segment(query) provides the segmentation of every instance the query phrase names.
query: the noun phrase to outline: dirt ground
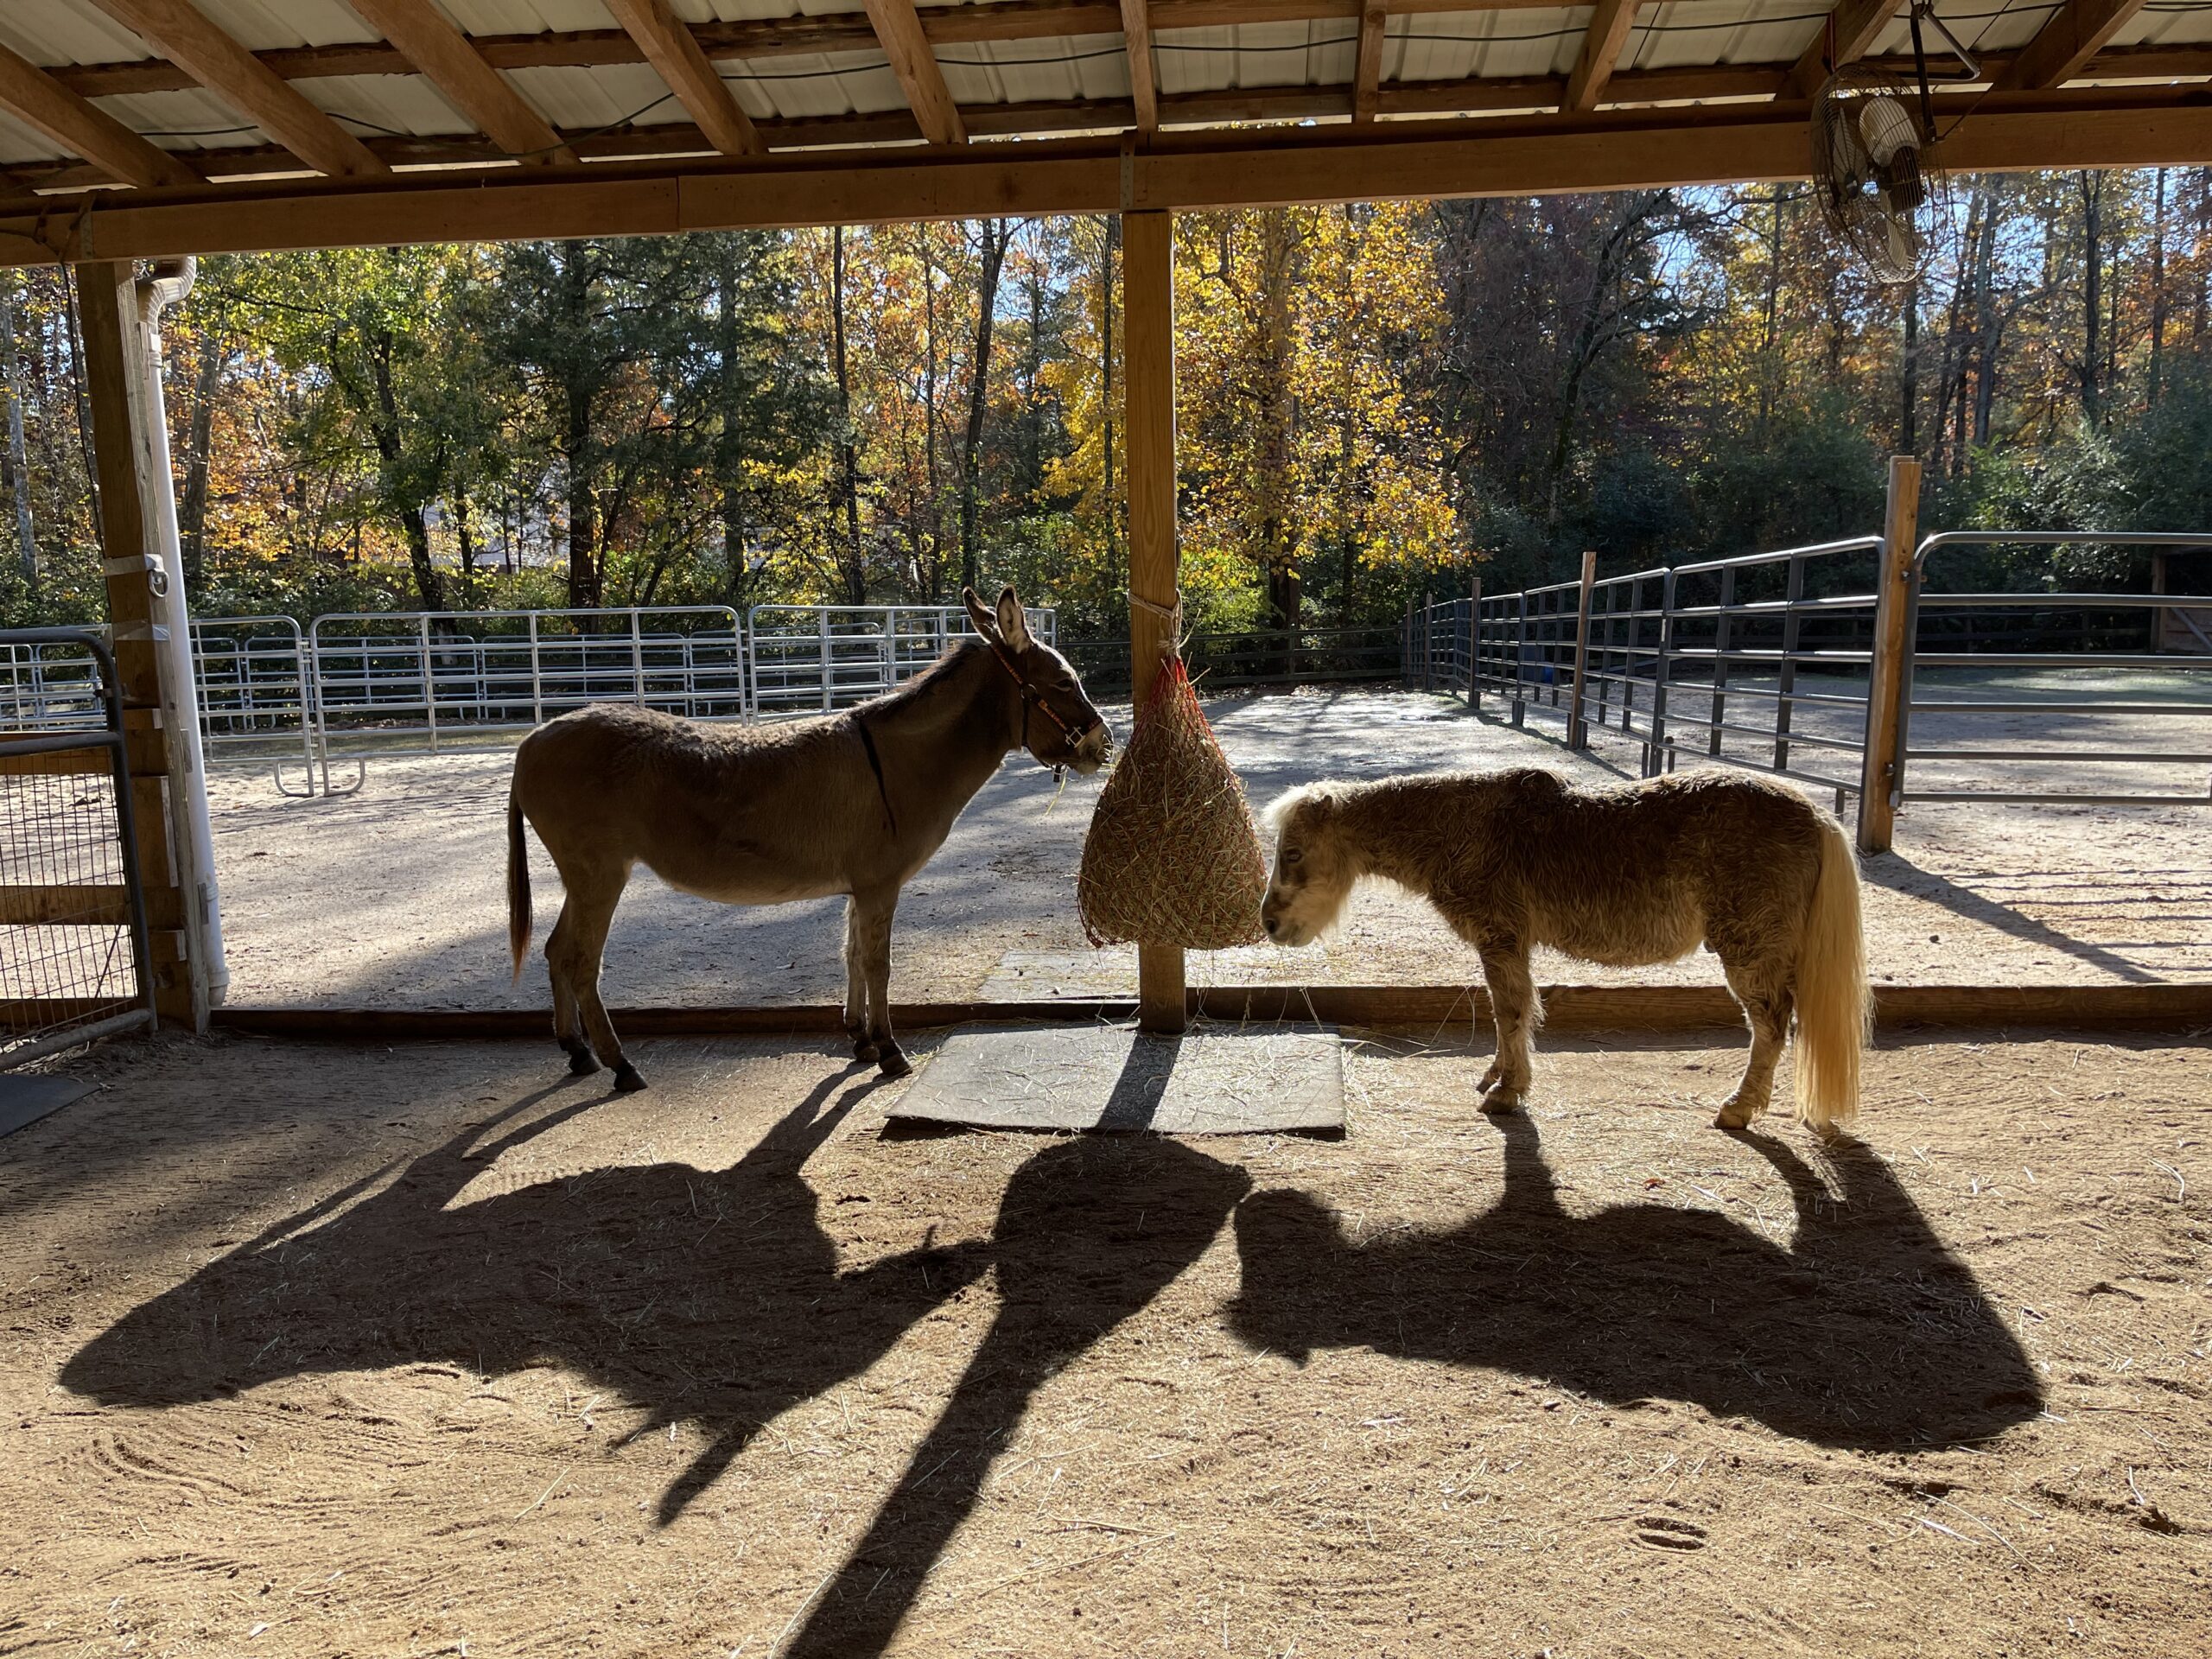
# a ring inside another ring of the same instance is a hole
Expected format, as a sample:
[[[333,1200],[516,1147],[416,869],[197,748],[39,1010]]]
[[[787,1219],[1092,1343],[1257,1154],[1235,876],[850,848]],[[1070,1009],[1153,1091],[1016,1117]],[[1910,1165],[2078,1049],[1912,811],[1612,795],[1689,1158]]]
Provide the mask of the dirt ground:
[[[256,767],[219,766],[211,789],[234,1002],[254,1006],[543,1007],[549,995],[541,957],[511,987],[505,961],[502,815],[509,761],[502,753],[372,759],[362,793],[333,799],[286,799]],[[1875,973],[1895,982],[1982,983],[2154,981],[2212,975],[2212,871],[2202,808],[1913,806],[1901,817],[1895,853],[1866,861],[1868,929]],[[1072,778],[1057,801],[1051,777],[1018,756],[980,794],[938,858],[906,891],[894,936],[894,995],[902,1000],[1129,993],[1134,951],[1093,952],[1084,944],[1073,899],[1083,836],[1099,784]],[[1629,752],[1608,734],[1586,758],[1434,696],[1395,692],[1313,691],[1215,699],[1208,712],[1255,802],[1321,776],[1366,777],[1450,766],[1552,765],[1592,781],[1617,775]],[[606,970],[610,1004],[685,1005],[834,1001],[842,995],[840,900],[741,912],[672,893],[640,871],[615,922]],[[1262,948],[1190,957],[1192,982],[1472,983],[1479,969],[1422,903],[1377,890],[1359,896],[1338,938],[1303,952]],[[1539,965],[1548,981],[1719,980],[1715,962],[1701,955],[1661,969],[1611,971],[1554,958]],[[554,914],[558,883],[532,840],[540,915]],[[1941,740],[1946,728],[1923,719],[1916,740]]]
[[[550,1044],[340,1050],[225,1039],[117,1044],[75,1065],[101,1091],[0,1144],[0,1651],[188,1655],[1553,1655],[1873,1654],[2197,1656],[2212,1649],[2212,1096],[2201,1045],[1994,1037],[1887,1045],[1872,1058],[1862,1141],[1825,1148],[1794,1125],[1734,1138],[1707,1127],[1738,1046],[1548,1039],[1530,1115],[1491,1122],[1468,1109],[1480,1053],[1378,1037],[1354,1047],[1348,1140],[884,1135],[889,1086],[805,1043],[693,1039],[637,1045],[652,1090],[619,1098],[560,1075]]]

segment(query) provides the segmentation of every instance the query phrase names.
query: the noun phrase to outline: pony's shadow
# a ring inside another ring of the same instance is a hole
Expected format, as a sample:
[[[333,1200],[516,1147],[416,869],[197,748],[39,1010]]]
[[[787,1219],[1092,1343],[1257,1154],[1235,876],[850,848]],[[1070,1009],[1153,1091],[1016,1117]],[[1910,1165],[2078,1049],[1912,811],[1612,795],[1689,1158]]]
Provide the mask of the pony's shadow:
[[[2042,1405],[2036,1374],[2001,1315],[1932,1231],[1885,1164],[1864,1144],[1840,1138],[1830,1147],[1837,1193],[1783,1143],[1762,1135],[1739,1135],[1779,1172],[1793,1197],[1796,1236],[1788,1246],[1719,1213],[1651,1202],[1573,1216],[1560,1206],[1531,1120],[1519,1113],[1495,1119],[1504,1136],[1505,1192],[1495,1207],[1449,1231],[1351,1242],[1338,1219],[1308,1193],[1277,1189],[1246,1200],[1236,1218],[1243,1280],[1229,1319],[1240,1340],[1303,1361],[1314,1349],[1364,1346],[1384,1354],[1511,1372],[1621,1407],[1667,1400],[1693,1402],[1719,1417],[1747,1416],[1791,1437],[1835,1448],[1902,1451],[1980,1440],[2035,1415]]]

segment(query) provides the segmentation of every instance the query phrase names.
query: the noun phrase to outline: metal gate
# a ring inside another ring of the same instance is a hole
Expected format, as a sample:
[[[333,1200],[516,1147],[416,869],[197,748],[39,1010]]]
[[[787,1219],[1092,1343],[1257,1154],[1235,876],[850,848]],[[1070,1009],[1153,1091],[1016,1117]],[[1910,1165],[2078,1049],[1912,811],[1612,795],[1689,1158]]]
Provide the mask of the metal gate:
[[[0,652],[9,663],[35,662],[38,683],[35,708],[18,699],[0,703],[0,1066],[11,1065],[101,1036],[154,1025],[145,898],[140,878],[118,676],[110,650],[98,636],[82,629],[41,629],[0,632]]]

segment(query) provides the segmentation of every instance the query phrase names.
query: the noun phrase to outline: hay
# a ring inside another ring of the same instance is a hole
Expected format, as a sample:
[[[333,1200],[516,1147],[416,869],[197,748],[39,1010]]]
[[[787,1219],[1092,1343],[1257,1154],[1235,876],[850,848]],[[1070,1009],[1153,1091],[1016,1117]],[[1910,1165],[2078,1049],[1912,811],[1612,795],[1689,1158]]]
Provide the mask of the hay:
[[[1126,942],[1215,950],[1261,941],[1259,911],[1268,879],[1265,861],[1241,785],[1204,716],[1180,660],[1165,661],[1128,747],[1103,790],[1085,839],[1078,880],[1078,913],[1092,945]]]

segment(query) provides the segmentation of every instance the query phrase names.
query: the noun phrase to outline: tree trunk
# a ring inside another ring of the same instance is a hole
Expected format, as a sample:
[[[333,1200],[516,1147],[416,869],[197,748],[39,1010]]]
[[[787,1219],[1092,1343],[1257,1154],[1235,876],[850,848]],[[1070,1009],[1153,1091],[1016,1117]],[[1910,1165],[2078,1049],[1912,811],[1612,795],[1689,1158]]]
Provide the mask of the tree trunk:
[[[2161,168],[2155,172],[2154,207],[2151,242],[2151,334],[2145,407],[2155,408],[2162,394],[2163,359],[2167,302],[2164,265],[2168,169]]]
[[[4,463],[4,484],[13,501],[20,564],[29,595],[36,597],[39,585],[39,567],[30,492],[31,488],[23,414],[24,406],[13,302],[16,277],[11,271],[0,280],[0,370],[3,370],[8,402],[8,436]]]
[[[1897,453],[1910,455],[1917,454],[1917,422],[1920,282],[1916,275],[1905,290],[1902,304],[1901,396]]]
[[[1277,486],[1289,479],[1293,455],[1294,407],[1291,381],[1294,232],[1287,210],[1277,208],[1261,211],[1261,272],[1257,282],[1263,304],[1257,355],[1260,365],[1261,470],[1268,486],[1260,524],[1260,556],[1266,575],[1269,627],[1281,630],[1294,630],[1300,623],[1300,579],[1295,565],[1297,550],[1293,527],[1281,509],[1284,499]]]
[[[840,401],[841,427],[840,443],[841,480],[847,531],[847,551],[842,565],[846,603],[863,606],[868,601],[866,563],[861,541],[857,493],[857,461],[852,412],[846,326],[844,228],[840,226],[832,227],[832,325],[834,365]]]
[[[1105,513],[1107,568],[1109,584],[1119,586],[1118,528],[1120,518],[1116,509],[1114,486],[1116,423],[1114,362],[1114,323],[1116,293],[1115,254],[1120,243],[1121,222],[1118,215],[1106,217],[1102,257],[1101,297],[1101,367],[1103,422],[1102,499]]]
[[[2077,176],[2082,209],[2084,250],[2083,303],[2083,348],[2079,368],[2080,392],[2083,415],[2093,424],[2101,423],[2101,292],[2102,273],[2101,222],[2102,174],[2084,171]]]
[[[401,419],[391,370],[391,356],[397,344],[388,334],[371,342],[370,358],[374,381],[375,405],[369,417],[372,436],[384,467],[385,493],[388,499],[395,499],[401,472],[402,453]],[[442,582],[434,563],[423,501],[409,499],[397,502],[408,548],[410,569],[423,610],[437,613],[447,608]]]
[[[968,588],[980,588],[978,501],[982,442],[988,404],[988,388],[996,296],[1012,230],[1003,219],[989,219],[983,222],[981,265],[978,280],[978,315],[967,420],[962,457],[961,533],[963,583]]]
[[[1771,194],[1767,274],[1768,278],[1759,363],[1758,430],[1764,432],[1769,422],[1778,378],[1775,359],[1781,273],[1783,232],[1783,190],[1777,185]]]
[[[202,337],[188,435],[186,472],[180,511],[181,552],[188,593],[196,596],[205,588],[206,524],[212,454],[212,421],[213,407],[227,351],[220,347],[212,329]]]
[[[718,244],[717,284],[720,425],[716,439],[716,467],[720,481],[719,511],[724,542],[725,592],[733,608],[742,611],[748,604],[752,576],[748,556],[743,473],[743,391],[738,366],[739,273],[734,238],[726,234]]]

